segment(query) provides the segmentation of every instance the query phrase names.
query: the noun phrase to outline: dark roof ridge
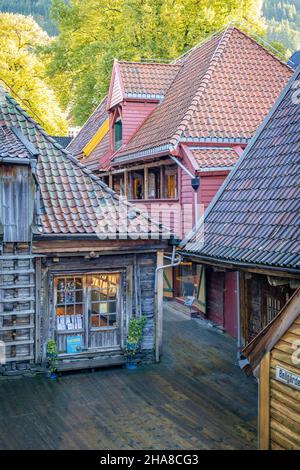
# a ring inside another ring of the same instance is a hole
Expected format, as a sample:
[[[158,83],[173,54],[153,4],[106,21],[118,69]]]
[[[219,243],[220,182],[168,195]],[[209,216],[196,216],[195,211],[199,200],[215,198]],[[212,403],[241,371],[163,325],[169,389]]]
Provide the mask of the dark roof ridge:
[[[198,231],[205,222],[205,220],[213,209],[219,198],[226,188],[229,182],[233,178],[250,151],[272,117],[289,91],[292,85],[300,73],[300,65],[299,65],[285,87],[282,91],[268,114],[260,125],[234,167],[225,180],[211,201],[209,205],[204,214],[199,220],[195,227],[191,230],[181,242],[180,245],[181,250],[184,251],[184,247],[190,240]]]

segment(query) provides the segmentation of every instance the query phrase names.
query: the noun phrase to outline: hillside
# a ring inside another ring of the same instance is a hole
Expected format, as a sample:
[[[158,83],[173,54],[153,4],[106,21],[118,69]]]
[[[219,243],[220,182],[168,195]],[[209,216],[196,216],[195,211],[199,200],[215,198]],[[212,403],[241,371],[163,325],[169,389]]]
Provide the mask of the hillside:
[[[49,12],[50,8],[51,0],[0,0],[0,11],[4,12],[19,13],[26,15],[31,15],[41,27],[51,35],[56,35],[57,31],[55,26],[50,18]]]
[[[268,27],[267,39],[270,41],[279,41],[292,52],[300,48],[300,0],[264,0],[262,10],[262,14],[266,19]]]

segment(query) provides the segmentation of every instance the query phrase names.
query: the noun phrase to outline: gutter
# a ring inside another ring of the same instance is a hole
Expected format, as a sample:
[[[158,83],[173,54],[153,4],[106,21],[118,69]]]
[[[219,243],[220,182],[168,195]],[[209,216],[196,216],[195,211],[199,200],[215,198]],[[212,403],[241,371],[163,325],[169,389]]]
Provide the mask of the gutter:
[[[226,261],[216,258],[208,256],[202,255],[198,255],[194,253],[181,250],[178,251],[182,256],[195,258],[200,261],[209,264],[221,265],[230,269],[243,268],[250,268],[266,270],[279,272],[283,273],[292,274],[300,276],[300,269],[288,268],[276,266],[268,265],[261,265],[257,263],[248,263],[242,262]]]

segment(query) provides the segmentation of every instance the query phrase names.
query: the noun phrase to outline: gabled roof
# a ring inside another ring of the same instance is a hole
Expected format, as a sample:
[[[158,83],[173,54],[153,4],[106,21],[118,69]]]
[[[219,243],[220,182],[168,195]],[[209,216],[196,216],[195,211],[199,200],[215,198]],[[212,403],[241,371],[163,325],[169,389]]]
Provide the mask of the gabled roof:
[[[271,322],[247,345],[242,352],[245,355],[249,362],[252,370],[254,371],[259,364],[265,354],[273,349],[273,348],[293,324],[298,317],[300,317],[300,287],[296,291],[272,322]]]
[[[8,138],[8,152],[14,156],[25,151],[21,144],[23,140],[29,143],[27,147],[32,147],[34,155],[39,154],[36,169],[36,175],[41,195],[41,212],[40,217],[44,235],[69,235],[80,234],[84,236],[91,235],[100,238],[134,235],[136,239],[149,237],[149,233],[158,235],[167,234],[166,230],[121,198],[80,163],[47,134],[4,89],[0,87],[0,124],[5,145]],[[9,129],[6,134],[7,128],[12,129],[13,134]]]
[[[300,68],[298,68],[293,77],[268,116],[243,154],[206,211],[204,219],[199,222],[197,231],[189,235],[182,245],[182,249],[186,254],[195,255],[203,259],[216,260],[237,265],[242,263],[284,268],[300,271],[300,111],[299,88]]]
[[[190,149],[192,156],[196,162],[198,171],[213,169],[228,169],[234,166],[237,161],[238,161],[239,155],[233,148],[226,148],[218,147],[214,148],[206,147],[200,147],[198,148],[192,148]]]
[[[129,62],[123,61],[117,61],[116,63],[119,68],[123,91],[125,98],[140,98],[159,99],[163,98],[178,72],[180,68],[180,64],[148,63]]]
[[[92,114],[83,126],[79,132],[70,143],[67,147],[67,150],[75,156],[78,156],[82,154],[84,148],[91,140],[101,126],[108,117],[108,113],[106,108],[107,104],[107,97],[105,97],[100,103]]]
[[[60,144],[63,148],[65,148],[71,143],[72,139],[72,137],[68,136],[51,136],[54,140]]]
[[[31,158],[31,154],[26,147],[17,137],[13,131],[7,125],[3,124],[0,127],[0,162],[12,161],[16,160],[17,162],[23,160],[28,160]]]
[[[126,146],[116,154],[115,161],[125,155],[138,155],[143,156],[156,152],[173,149],[181,141],[209,142],[214,141],[230,141],[247,143],[271,107],[292,73],[290,68],[244,33],[235,27],[229,27],[223,32],[209,39],[188,53],[175,64],[181,66],[161,103],[152,113]]]

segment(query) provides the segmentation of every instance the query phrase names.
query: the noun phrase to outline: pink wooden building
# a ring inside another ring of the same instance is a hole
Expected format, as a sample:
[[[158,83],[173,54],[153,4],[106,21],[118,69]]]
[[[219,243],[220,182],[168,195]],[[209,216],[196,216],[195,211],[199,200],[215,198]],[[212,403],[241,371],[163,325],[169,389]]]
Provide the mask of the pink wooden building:
[[[236,27],[230,27],[211,37],[171,63],[142,63],[118,61],[114,62],[108,94],[67,149],[75,155],[115,190],[143,208],[155,219],[170,227],[180,239],[184,238],[207,207],[291,76],[292,70],[275,56]],[[229,285],[233,292],[236,280],[234,275],[227,279],[226,275],[186,261],[173,272],[169,272],[165,278],[165,295],[180,300],[190,295],[196,296],[196,306],[211,320],[222,324],[223,320],[218,317],[218,302],[230,302],[229,318],[235,306],[235,299],[226,299]],[[235,335],[236,325],[232,324],[228,329],[230,334]]]

